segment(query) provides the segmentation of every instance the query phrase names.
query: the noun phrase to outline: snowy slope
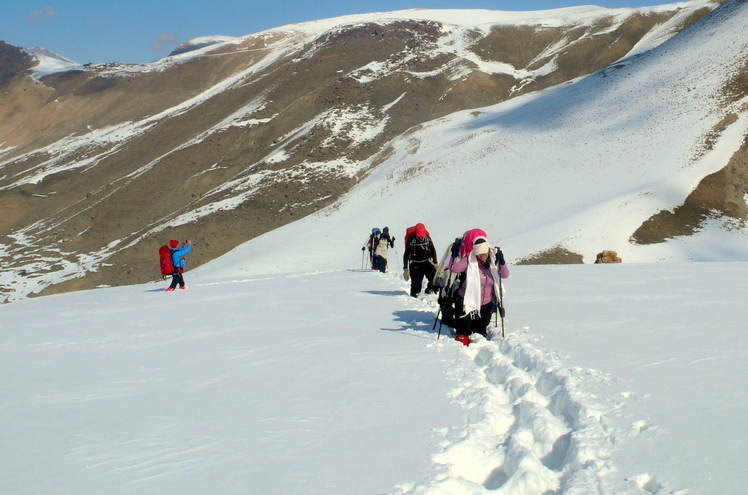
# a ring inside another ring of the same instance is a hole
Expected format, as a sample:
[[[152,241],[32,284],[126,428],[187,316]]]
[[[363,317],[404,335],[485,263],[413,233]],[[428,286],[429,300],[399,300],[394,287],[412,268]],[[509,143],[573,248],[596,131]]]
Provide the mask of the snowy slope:
[[[432,448],[432,428],[459,423],[459,409],[442,396],[449,385],[441,359],[466,359],[453,346],[440,355],[425,344],[427,336],[405,330],[413,320],[431,316],[405,310],[391,281],[343,271],[329,274],[253,279],[231,284],[193,283],[185,294],[167,294],[151,285],[82,292],[2,306],[2,389],[1,494],[121,493],[293,493],[295,487],[308,486],[308,493],[381,493],[421,468]],[[403,314],[402,323],[393,322],[393,313]],[[349,311],[328,304],[339,300]],[[413,408],[413,404],[430,404],[429,409]]]
[[[32,69],[32,74],[34,79],[38,80],[45,76],[55,73],[76,70],[85,70],[83,65],[68,59],[47,49],[37,47],[29,49],[26,51],[35,58],[36,64]]]
[[[747,263],[636,264],[513,267],[507,283],[507,340],[477,340],[467,348],[433,329],[435,302],[407,297],[406,284],[396,275],[347,269],[268,276],[223,280],[187,272],[188,291],[163,294],[164,284],[149,284],[52,296],[0,306],[0,371],[5,378],[0,385],[0,492],[11,494],[288,494],[580,494],[740,494],[745,484],[746,427],[741,415],[748,405],[741,382],[748,371],[745,337]]]
[[[748,52],[748,13],[744,7],[735,7],[739,12],[713,16],[713,22],[699,24],[654,50],[612,68],[563,86],[523,96],[490,108],[451,115],[428,124],[393,141],[383,154],[386,158],[353,192],[330,208],[251,242],[209,265],[212,273],[241,264],[250,273],[303,270],[309,262],[332,268],[342,258],[351,266],[356,266],[356,246],[364,242],[368,228],[388,226],[397,237],[418,221],[426,224],[440,249],[469,228],[480,227],[487,231],[512,259],[559,245],[583,254],[586,262],[594,261],[596,252],[613,248],[627,262],[703,260],[727,261],[748,259],[745,228],[724,228],[714,220],[699,233],[660,244],[639,246],[628,242],[635,229],[658,211],[679,205],[703,177],[722,168],[742,143],[748,129],[748,114],[740,110],[746,101],[724,104],[717,98],[723,85],[743,64]],[[306,256],[277,256],[272,245],[290,236],[303,238]],[[693,143],[702,141],[730,111],[739,117],[721,133],[711,149],[694,149]]]

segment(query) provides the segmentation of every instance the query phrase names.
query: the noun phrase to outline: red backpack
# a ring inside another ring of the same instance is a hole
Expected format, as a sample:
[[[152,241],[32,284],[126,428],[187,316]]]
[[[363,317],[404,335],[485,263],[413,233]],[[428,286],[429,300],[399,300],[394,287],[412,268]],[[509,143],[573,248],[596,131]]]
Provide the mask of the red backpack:
[[[423,224],[416,224],[416,225],[407,229],[406,234],[405,246],[407,258],[412,261],[426,261],[432,257],[430,234]]]
[[[170,248],[168,245],[164,245],[159,248],[160,264],[161,272],[163,279],[168,275],[172,275],[175,270],[173,264]]]
[[[419,225],[423,228],[423,232],[425,232],[424,236],[430,236],[429,232],[425,228],[422,224],[417,224],[406,229],[405,239],[404,237],[405,248],[407,249],[412,239],[412,238],[416,236],[416,231]]]

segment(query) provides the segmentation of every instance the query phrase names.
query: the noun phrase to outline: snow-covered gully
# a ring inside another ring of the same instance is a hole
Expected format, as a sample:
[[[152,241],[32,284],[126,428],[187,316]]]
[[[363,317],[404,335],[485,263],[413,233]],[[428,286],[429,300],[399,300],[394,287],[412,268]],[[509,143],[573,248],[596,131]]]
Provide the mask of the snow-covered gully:
[[[440,451],[432,456],[432,471],[426,480],[395,486],[390,495],[418,494],[491,493],[520,495],[557,494],[648,494],[669,495],[680,493],[646,473],[622,479],[610,457],[620,440],[633,437],[650,426],[644,421],[634,422],[627,432],[614,425],[613,417],[620,413],[631,394],[627,392],[614,393],[611,397],[601,397],[586,389],[586,385],[608,383],[615,380],[600,371],[565,366],[557,353],[540,349],[535,342],[537,338],[526,328],[514,329],[503,341],[498,334],[487,339],[474,335],[472,344],[464,349],[466,358],[448,364],[448,372],[458,384],[451,397],[465,409],[465,423],[437,432],[442,437]],[[450,339],[450,329],[443,327],[441,340],[433,345],[440,348],[457,344]],[[435,312],[438,308],[433,299],[412,302]]]

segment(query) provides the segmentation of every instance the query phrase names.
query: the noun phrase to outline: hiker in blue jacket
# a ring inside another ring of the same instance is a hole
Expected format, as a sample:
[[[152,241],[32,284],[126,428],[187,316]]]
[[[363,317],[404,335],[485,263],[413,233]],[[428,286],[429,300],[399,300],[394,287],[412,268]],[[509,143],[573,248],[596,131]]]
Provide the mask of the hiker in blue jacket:
[[[184,256],[191,251],[193,246],[190,240],[186,240],[180,245],[177,240],[170,240],[170,253],[174,270],[172,274],[172,281],[170,286],[165,291],[167,292],[175,290],[178,283],[181,290],[186,289],[183,274],[185,266],[185,261]]]

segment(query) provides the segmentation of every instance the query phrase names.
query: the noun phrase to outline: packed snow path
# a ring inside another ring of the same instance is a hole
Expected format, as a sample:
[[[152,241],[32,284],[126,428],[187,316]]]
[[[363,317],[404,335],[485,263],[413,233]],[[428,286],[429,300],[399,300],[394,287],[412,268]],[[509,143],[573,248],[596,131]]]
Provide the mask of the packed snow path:
[[[470,360],[457,359],[449,372],[460,385],[450,394],[466,411],[465,424],[445,430],[440,453],[433,456],[434,468],[429,478],[416,484],[401,484],[392,494],[418,494],[493,493],[523,495],[546,493],[585,494],[671,494],[669,487],[645,474],[622,481],[615,467],[609,460],[617,438],[636,434],[647,422],[638,422],[628,431],[621,431],[612,426],[609,416],[616,416],[629,394],[623,393],[601,400],[583,389],[582,383],[607,383],[611,380],[600,372],[578,368],[565,368],[555,353],[540,350],[532,343],[534,339],[525,331],[509,335],[502,341],[499,328],[492,328],[495,335],[488,340],[474,335],[472,344],[464,350]],[[421,298],[422,303],[435,313],[439,305],[431,298]],[[446,337],[438,346],[454,345],[449,328],[443,327]]]

